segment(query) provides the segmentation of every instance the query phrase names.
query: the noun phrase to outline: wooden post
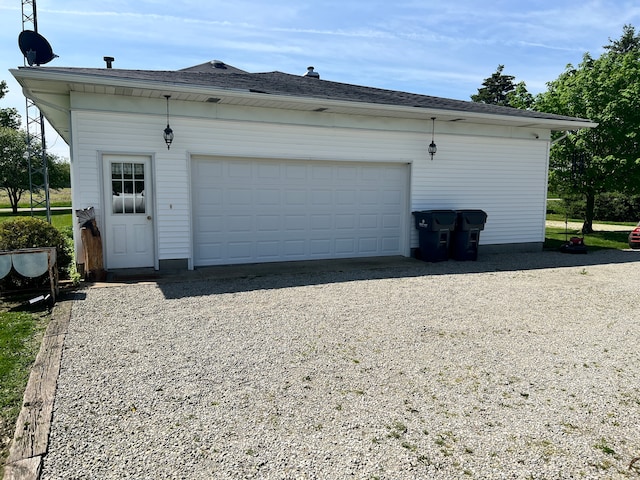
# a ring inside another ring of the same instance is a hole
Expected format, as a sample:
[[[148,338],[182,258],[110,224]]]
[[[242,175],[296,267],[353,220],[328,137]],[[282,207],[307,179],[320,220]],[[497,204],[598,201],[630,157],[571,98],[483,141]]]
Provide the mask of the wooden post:
[[[85,271],[85,279],[92,281],[104,281],[106,277],[106,273],[104,269],[103,260],[102,243],[100,234],[95,219],[88,221],[92,226],[83,226],[81,229],[81,237],[84,249]]]

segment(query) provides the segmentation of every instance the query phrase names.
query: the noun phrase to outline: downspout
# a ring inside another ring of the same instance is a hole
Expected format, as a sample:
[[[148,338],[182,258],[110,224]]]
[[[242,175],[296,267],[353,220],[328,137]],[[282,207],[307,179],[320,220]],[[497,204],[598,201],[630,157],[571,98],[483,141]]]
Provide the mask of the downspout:
[[[565,139],[571,132],[572,131],[566,131],[566,133],[557,139],[551,142],[550,145],[550,146],[554,146],[557,143]]]

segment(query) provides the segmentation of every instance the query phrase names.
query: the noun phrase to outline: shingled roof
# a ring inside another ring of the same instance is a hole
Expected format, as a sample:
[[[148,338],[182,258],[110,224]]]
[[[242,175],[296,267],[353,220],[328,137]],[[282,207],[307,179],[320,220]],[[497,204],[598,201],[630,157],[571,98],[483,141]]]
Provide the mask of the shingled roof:
[[[194,66],[186,68],[179,70],[185,72],[220,73],[249,73],[247,72],[227,64],[219,60],[213,60]]]
[[[114,85],[129,82],[141,82],[161,88],[168,88],[172,86],[193,87],[210,87],[226,90],[303,99],[319,99],[352,102],[356,104],[379,105],[394,107],[410,107],[466,113],[512,117],[523,119],[559,121],[580,124],[577,128],[588,126],[589,120],[540,112],[405,92],[330,81],[301,75],[294,75],[276,71],[264,73],[247,73],[234,67],[219,69],[210,62],[182,70],[174,71],[134,70],[98,68],[30,67],[21,67],[20,70],[37,68],[41,72],[54,76],[60,75],[78,77],[78,81],[85,81],[90,78],[106,82],[112,81]]]

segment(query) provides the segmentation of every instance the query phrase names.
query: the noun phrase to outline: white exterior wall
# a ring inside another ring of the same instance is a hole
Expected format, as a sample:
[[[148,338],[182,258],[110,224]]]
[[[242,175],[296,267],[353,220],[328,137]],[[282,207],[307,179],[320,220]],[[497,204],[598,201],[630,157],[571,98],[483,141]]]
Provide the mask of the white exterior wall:
[[[548,168],[548,142],[532,139],[498,139],[489,137],[441,135],[437,140],[438,151],[433,160],[414,164],[412,180],[412,210],[441,209],[481,209],[488,213],[487,225],[480,236],[480,245],[515,243],[543,242],[546,211],[546,192]],[[415,244],[418,235],[414,232],[412,244]]]
[[[155,182],[155,223],[158,260],[192,258],[190,173],[189,168],[191,155],[342,161],[391,162],[411,164],[411,210],[478,208],[488,212],[487,228],[481,235],[481,244],[542,242],[544,238],[548,146],[549,131],[537,131],[538,140],[526,129],[437,122],[435,138],[439,150],[431,162],[426,147],[431,139],[431,122],[344,116],[322,113],[279,111],[184,102],[170,102],[170,122],[176,138],[168,151],[164,143],[161,132],[166,125],[166,102],[160,100],[80,94],[72,94],[72,164],[74,208],[95,207],[99,226],[103,228],[101,159],[102,153],[151,155]],[[417,246],[417,235],[411,222],[411,246]]]

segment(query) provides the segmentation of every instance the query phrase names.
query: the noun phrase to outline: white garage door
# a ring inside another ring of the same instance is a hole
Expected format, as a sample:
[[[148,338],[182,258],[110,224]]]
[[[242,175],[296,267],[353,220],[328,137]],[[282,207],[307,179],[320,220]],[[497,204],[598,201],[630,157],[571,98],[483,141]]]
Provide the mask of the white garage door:
[[[396,255],[406,255],[408,204],[408,165],[329,162],[315,162],[239,159],[193,158],[192,167],[194,265],[198,266],[317,259]]]

